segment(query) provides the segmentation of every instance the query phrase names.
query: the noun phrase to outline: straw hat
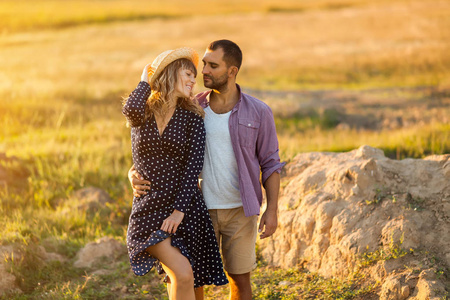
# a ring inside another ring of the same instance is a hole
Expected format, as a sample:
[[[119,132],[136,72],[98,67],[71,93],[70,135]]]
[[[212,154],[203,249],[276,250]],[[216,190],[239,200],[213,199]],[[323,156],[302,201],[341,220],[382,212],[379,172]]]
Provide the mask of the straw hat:
[[[199,56],[197,52],[193,49],[189,47],[185,47],[172,50],[168,50],[158,55],[152,63],[149,69],[149,75],[150,79],[149,82],[152,87],[155,80],[161,73],[164,69],[166,67],[175,60],[184,58],[190,60],[194,63],[195,67],[197,67],[199,60]]]

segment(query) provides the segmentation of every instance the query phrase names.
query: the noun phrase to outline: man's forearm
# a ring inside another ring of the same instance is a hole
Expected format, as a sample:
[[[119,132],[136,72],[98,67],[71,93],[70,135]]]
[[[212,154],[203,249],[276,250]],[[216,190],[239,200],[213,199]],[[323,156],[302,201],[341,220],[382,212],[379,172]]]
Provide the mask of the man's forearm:
[[[276,212],[278,209],[278,201],[280,185],[280,174],[277,172],[273,172],[268,178],[265,182],[265,186],[267,202],[267,206],[266,211],[272,211]]]

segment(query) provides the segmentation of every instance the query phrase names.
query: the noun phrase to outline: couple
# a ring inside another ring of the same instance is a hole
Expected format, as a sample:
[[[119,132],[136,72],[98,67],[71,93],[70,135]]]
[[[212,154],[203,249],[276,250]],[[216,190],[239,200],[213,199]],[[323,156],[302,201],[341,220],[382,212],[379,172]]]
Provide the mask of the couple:
[[[133,163],[129,176],[135,195],[127,233],[127,244],[132,268],[136,275],[144,275],[155,266],[160,274],[166,273],[170,299],[203,299],[203,285],[223,285],[230,281],[230,299],[251,299],[250,271],[256,266],[255,246],[257,231],[262,232],[261,238],[269,237],[275,232],[277,224],[277,204],[282,164],[279,159],[278,144],[273,116],[269,107],[261,101],[242,93],[236,79],[242,60],[241,50],[236,44],[228,40],[219,40],[211,43],[204,54],[202,71],[205,87],[212,89],[194,96],[192,92],[197,74],[198,55],[192,48],[182,48],[163,52],[149,65],[145,66],[140,83],[127,99],[123,111],[131,128]],[[257,225],[262,197],[260,179],[266,191],[267,208]],[[218,244],[221,245],[225,275],[223,269]],[[198,186],[198,179],[201,172],[201,192]]]

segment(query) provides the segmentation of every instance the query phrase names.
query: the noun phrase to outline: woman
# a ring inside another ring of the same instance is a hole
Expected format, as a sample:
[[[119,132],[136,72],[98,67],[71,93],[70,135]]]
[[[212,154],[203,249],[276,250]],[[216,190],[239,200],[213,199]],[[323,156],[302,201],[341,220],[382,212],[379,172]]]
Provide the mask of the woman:
[[[198,55],[192,48],[181,48],[163,52],[149,65],[145,67],[140,82],[135,90],[129,96],[123,108],[123,113],[131,127],[133,161],[136,169],[144,178],[152,183],[149,193],[142,197],[134,197],[127,235],[127,245],[132,268],[136,275],[144,275],[155,266],[160,274],[166,273],[171,283],[168,287],[170,299],[195,299],[194,287],[200,287],[207,284],[223,285],[228,282],[223,271],[220,255],[211,221],[201,193],[198,187],[198,177],[203,165],[205,141],[205,132],[203,120],[204,112],[191,98],[197,72]]]

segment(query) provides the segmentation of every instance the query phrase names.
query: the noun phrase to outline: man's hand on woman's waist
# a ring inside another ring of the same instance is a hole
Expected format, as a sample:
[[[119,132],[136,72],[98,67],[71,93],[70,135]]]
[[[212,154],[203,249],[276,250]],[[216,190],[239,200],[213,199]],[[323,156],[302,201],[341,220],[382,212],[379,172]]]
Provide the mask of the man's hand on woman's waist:
[[[147,190],[151,190],[151,182],[147,180],[144,180],[143,176],[137,172],[137,171],[133,165],[128,172],[128,178],[132,187],[133,191],[133,195],[136,197],[140,197],[140,195],[144,195],[147,194]]]

